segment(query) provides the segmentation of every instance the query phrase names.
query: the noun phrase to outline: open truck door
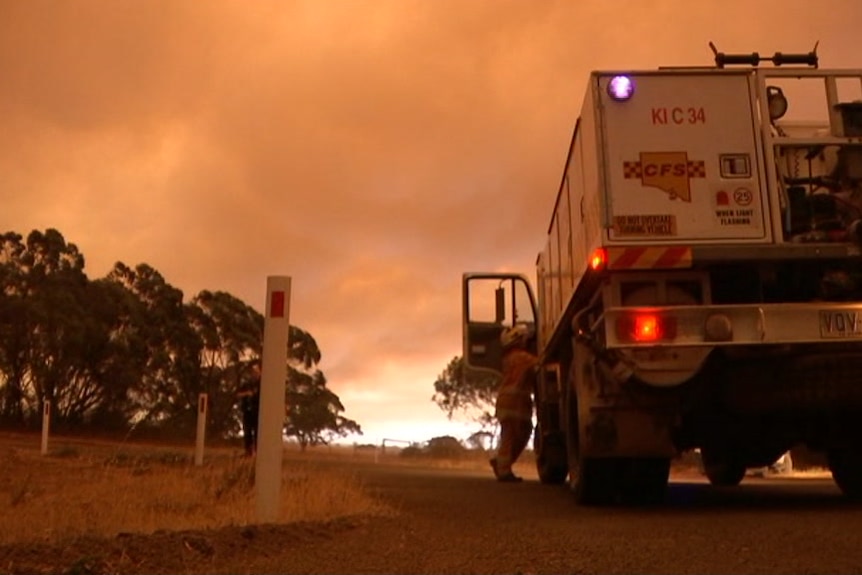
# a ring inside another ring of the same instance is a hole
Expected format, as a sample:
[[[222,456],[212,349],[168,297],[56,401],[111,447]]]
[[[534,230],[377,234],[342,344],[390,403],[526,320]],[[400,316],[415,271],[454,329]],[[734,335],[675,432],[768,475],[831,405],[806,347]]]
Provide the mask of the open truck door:
[[[502,348],[500,337],[505,329],[517,323],[524,324],[536,330],[536,302],[528,280],[522,274],[474,273],[465,273],[462,278],[463,332],[463,357],[467,366],[474,369],[492,370],[500,373],[502,366]]]

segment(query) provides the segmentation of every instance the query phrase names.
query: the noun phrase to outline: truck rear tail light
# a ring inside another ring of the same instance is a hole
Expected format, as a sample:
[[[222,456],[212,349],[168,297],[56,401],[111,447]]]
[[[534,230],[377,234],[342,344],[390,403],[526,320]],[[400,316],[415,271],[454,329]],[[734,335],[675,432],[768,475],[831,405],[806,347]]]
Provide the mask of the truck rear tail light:
[[[613,100],[621,102],[629,99],[632,97],[634,90],[634,84],[631,78],[627,76],[620,75],[612,77],[608,83],[607,88],[608,94]]]
[[[606,268],[608,259],[607,252],[606,248],[596,248],[590,256],[589,263],[589,268],[595,271],[600,271]]]
[[[646,343],[674,340],[677,332],[676,318],[651,312],[633,312],[627,315],[618,318],[616,327],[618,339],[625,342]]]

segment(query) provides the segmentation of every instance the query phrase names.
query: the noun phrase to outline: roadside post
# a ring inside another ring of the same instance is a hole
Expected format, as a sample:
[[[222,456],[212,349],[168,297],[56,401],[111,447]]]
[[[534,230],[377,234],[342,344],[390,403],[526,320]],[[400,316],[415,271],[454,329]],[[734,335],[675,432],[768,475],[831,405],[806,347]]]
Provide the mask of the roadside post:
[[[205,439],[205,435],[208,405],[208,395],[200,392],[198,401],[197,420],[196,442],[195,455],[195,465],[200,467],[203,463]]]
[[[280,515],[283,450],[283,429],[285,414],[285,383],[287,371],[289,324],[289,309],[291,278],[287,276],[267,276],[267,284],[259,404],[258,442],[255,466],[256,514],[259,523],[274,522]]]
[[[47,455],[48,451],[48,442],[49,436],[51,404],[50,400],[45,400],[44,402],[42,424],[41,451],[41,455]]]

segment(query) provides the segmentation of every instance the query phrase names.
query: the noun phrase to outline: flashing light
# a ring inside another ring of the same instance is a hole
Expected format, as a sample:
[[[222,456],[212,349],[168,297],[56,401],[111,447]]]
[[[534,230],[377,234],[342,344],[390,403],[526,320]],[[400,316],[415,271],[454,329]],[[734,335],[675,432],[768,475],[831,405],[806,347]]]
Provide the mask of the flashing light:
[[[611,78],[607,85],[607,91],[609,95],[613,100],[621,102],[630,99],[634,92],[634,83],[632,79],[627,76],[619,75]]]
[[[641,343],[650,343],[665,340],[673,340],[676,336],[676,319],[651,312],[636,312],[630,315],[620,317],[617,322],[617,336],[621,341]]]
[[[594,250],[589,259],[589,266],[591,270],[597,271],[601,271],[606,267],[607,263],[607,250],[604,248],[598,248]]]

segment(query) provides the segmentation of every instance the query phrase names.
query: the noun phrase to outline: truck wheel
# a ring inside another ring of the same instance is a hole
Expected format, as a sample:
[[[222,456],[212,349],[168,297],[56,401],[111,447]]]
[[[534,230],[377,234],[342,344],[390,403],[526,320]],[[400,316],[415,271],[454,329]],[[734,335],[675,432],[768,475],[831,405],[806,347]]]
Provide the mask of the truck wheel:
[[[620,492],[620,469],[622,461],[618,458],[581,458],[575,471],[570,470],[571,486],[577,502],[583,505],[594,505],[598,506],[611,505],[615,503]]]
[[[577,344],[571,373],[567,383],[564,387],[564,421],[569,484],[578,503],[584,505],[608,505],[614,503],[619,492],[620,460],[613,458],[589,458],[583,456],[580,446],[580,439],[577,398],[574,386],[579,373],[583,374],[582,367],[591,356],[591,352],[585,346]]]
[[[568,466],[564,439],[560,433],[552,433],[544,436],[542,430],[538,425],[534,437],[534,447],[536,455],[536,468],[541,483],[557,485],[565,483],[568,472]]]
[[[704,471],[711,484],[718,486],[735,486],[739,484],[745,476],[746,468],[743,464],[724,454],[717,454],[704,447],[701,452]]]
[[[623,501],[628,504],[658,504],[664,500],[670,473],[670,458],[631,458],[628,462],[622,492]]]
[[[616,490],[611,486],[613,477],[604,467],[601,460],[583,457],[580,450],[577,411],[577,404],[574,398],[574,392],[569,385],[569,389],[566,393],[565,426],[567,461],[567,473],[569,480],[569,485],[578,503],[585,505],[599,505],[612,503]]]
[[[856,500],[862,499],[862,453],[857,449],[845,448],[838,450],[830,450],[828,453],[828,465],[834,480],[845,496],[851,499]]]

